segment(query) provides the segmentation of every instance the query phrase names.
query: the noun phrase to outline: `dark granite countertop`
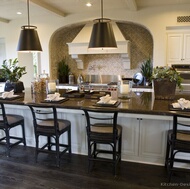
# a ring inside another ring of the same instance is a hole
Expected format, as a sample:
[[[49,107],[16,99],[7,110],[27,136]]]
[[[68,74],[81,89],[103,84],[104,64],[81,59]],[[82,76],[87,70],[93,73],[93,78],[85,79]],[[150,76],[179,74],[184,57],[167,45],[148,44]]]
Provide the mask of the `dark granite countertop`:
[[[188,93],[177,93],[174,100],[155,100],[154,98],[154,94],[150,92],[146,92],[138,93],[130,92],[129,99],[127,100],[119,100],[121,103],[116,107],[105,107],[108,108],[118,108],[119,112],[128,113],[146,114],[157,115],[171,115],[176,112],[174,111],[170,111],[170,106],[172,102],[177,100],[178,99],[183,97],[184,98],[190,100],[190,94]],[[30,90],[31,89],[26,89],[24,93],[20,93],[18,98],[6,100],[4,99],[0,99],[0,101],[2,101],[7,104],[23,105],[27,105],[29,103],[42,103],[46,97],[46,94],[42,93],[38,94],[32,94]],[[80,109],[85,106],[92,106],[96,108],[100,108],[96,106],[95,106],[98,99],[93,99],[83,97],[79,98],[68,98],[68,100],[63,102],[57,103],[50,102],[53,103],[56,107],[68,109]],[[48,105],[50,103],[43,103]],[[60,89],[60,94],[62,95],[61,91]]]

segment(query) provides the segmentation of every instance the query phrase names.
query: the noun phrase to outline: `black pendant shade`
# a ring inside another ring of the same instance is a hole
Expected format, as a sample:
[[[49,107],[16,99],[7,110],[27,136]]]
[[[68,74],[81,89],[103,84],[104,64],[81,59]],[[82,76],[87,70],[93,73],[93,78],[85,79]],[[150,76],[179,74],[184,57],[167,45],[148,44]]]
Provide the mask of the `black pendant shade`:
[[[93,27],[89,44],[89,48],[99,48],[104,49],[113,48],[117,48],[117,46],[114,34],[111,23],[110,24],[111,20],[106,18],[103,18],[103,0],[101,0],[101,18],[94,20],[97,23],[94,23]]]
[[[98,22],[94,24],[93,27],[89,44],[89,48],[117,48],[117,46],[115,38],[112,27],[110,22]]]
[[[22,26],[21,29],[22,29],[20,34],[19,43],[18,41],[17,51],[42,51],[42,49],[38,35],[37,30],[36,32],[37,27],[35,26],[30,25],[30,21],[29,8],[29,0],[27,0],[27,5],[28,21],[28,25]]]
[[[17,48],[18,51],[42,51],[42,49],[38,35],[37,31],[36,30],[37,27],[33,26],[23,26],[21,27],[22,29],[20,35],[20,36]]]

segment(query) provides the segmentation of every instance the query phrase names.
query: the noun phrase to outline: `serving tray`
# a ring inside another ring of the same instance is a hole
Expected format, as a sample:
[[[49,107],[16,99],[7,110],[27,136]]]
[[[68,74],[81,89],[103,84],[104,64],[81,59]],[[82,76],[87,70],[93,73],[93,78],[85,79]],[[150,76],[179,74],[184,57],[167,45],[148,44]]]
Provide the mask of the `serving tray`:
[[[95,103],[94,106],[101,107],[117,107],[121,102],[120,101],[116,101],[116,102],[112,104],[113,103]]]
[[[190,112],[190,108],[183,108],[185,109],[179,108],[174,108],[171,103],[169,106],[169,110],[172,111],[179,111],[186,112]]]
[[[61,103],[66,101],[70,99],[62,97],[61,97],[60,98],[59,100],[50,100],[44,99],[46,100],[41,101],[41,103]]]
[[[0,95],[0,100],[12,100],[23,97],[19,95],[12,95],[14,96],[4,98],[1,96]]]
[[[65,93],[61,96],[71,98],[80,98],[85,96],[83,95],[85,94],[74,91],[72,91],[70,92]]]

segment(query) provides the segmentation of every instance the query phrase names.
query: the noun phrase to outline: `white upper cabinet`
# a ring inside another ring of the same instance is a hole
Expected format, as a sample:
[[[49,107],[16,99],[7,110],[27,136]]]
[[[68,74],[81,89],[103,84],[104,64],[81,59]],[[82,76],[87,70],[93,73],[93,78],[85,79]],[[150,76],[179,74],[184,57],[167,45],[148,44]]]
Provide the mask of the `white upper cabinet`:
[[[172,64],[190,64],[190,32],[181,32],[179,33],[169,33],[167,36],[167,63],[170,67],[171,65]]]

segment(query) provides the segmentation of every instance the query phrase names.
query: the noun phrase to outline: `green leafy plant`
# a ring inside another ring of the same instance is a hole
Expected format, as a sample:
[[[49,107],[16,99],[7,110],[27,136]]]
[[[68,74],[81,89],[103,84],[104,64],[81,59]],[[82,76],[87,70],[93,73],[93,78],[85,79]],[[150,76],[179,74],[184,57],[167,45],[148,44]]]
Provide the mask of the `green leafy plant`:
[[[166,78],[170,80],[171,82],[175,81],[177,85],[180,89],[182,88],[181,83],[182,83],[182,79],[180,75],[180,73],[178,73],[174,67],[164,66],[165,67],[159,66],[161,67],[156,66],[158,67],[153,68],[152,79],[152,80],[156,79],[159,80],[166,79]]]
[[[140,70],[141,68],[141,72],[142,74],[145,78],[147,82],[150,82],[151,80],[153,68],[152,63],[150,58],[147,59],[147,60],[143,62],[143,65],[142,63]]]
[[[70,69],[67,63],[66,64],[67,61],[65,57],[63,60],[62,58],[62,60],[58,62],[58,75],[61,76],[68,76],[70,71]]]
[[[5,78],[7,82],[9,80],[11,82],[15,82],[19,81],[19,80],[23,75],[27,73],[26,71],[26,67],[24,66],[22,67],[18,66],[18,59],[17,58],[13,59],[5,60],[3,61],[2,70],[1,77]]]

